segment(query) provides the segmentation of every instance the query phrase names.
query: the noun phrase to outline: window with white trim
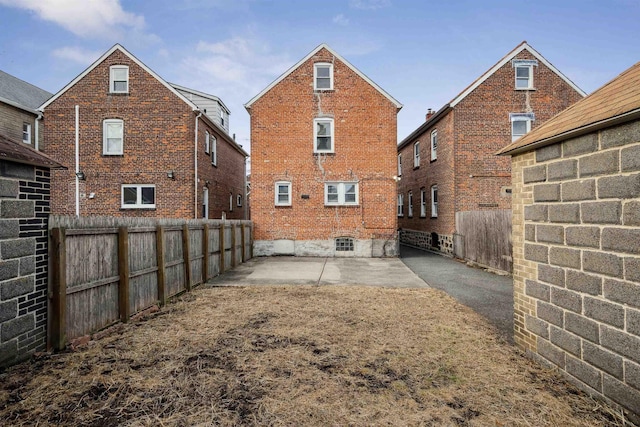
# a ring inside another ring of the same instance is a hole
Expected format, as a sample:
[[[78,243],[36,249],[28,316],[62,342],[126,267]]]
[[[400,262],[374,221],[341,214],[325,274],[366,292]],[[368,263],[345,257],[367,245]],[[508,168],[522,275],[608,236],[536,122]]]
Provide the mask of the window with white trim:
[[[314,63],[314,90],[333,90],[333,64],[329,63]]]
[[[114,65],[110,67],[110,74],[109,93],[129,93],[129,67],[124,65]]]
[[[123,184],[121,188],[121,207],[124,209],[148,209],[156,207],[155,190],[155,185],[151,184]]]
[[[408,217],[413,217],[413,198],[412,191],[409,191],[408,194]]]
[[[431,160],[433,161],[437,159],[437,129],[436,129],[431,132],[431,139],[430,137],[431,145]]]
[[[414,168],[419,167],[420,165],[420,143],[419,141],[415,143],[414,142],[413,148]]]
[[[210,140],[211,161],[212,165],[217,166],[217,138],[213,135],[211,135]]]
[[[283,181],[279,181],[275,183],[275,206],[291,206],[291,182]]]
[[[31,124],[29,123],[24,122],[23,125],[22,139],[24,143],[31,144]]]
[[[210,148],[210,135],[208,131],[205,131],[205,135],[204,152],[207,154],[209,154]]]
[[[403,203],[404,205],[404,199],[403,194],[399,193],[397,196],[397,215],[398,217],[402,217],[404,214]]]
[[[398,171],[397,172],[398,176],[402,176],[402,155],[400,154],[399,153],[397,159],[398,163],[397,167]]]
[[[514,69],[515,77],[515,90],[527,90],[534,89],[534,85],[533,76],[534,66],[538,66],[538,61],[535,59],[515,59],[511,62]]]
[[[204,218],[208,218],[209,214],[209,191],[207,187],[206,186],[203,190],[203,194],[202,213],[202,217]]]
[[[237,205],[238,207],[242,207],[243,196],[239,194],[237,196]]]
[[[358,205],[358,182],[330,182],[325,184],[325,205]]]
[[[318,118],[314,120],[314,153],[334,153],[334,148],[333,144],[334,138],[334,121],[330,118]]]
[[[426,218],[426,202],[427,204],[426,190],[425,188],[421,188],[420,193],[420,217],[424,218],[425,216]]]
[[[438,216],[438,190],[437,185],[433,185],[432,187],[431,185],[431,218],[437,218]]]
[[[511,113],[510,116],[512,142],[518,139],[527,133],[531,130],[531,124],[534,119],[534,113]]]
[[[124,125],[123,120],[117,119],[107,119],[103,121],[103,155],[123,155],[123,143]]]
[[[220,112],[220,118],[221,124],[224,128],[225,126],[225,112],[221,107]]]

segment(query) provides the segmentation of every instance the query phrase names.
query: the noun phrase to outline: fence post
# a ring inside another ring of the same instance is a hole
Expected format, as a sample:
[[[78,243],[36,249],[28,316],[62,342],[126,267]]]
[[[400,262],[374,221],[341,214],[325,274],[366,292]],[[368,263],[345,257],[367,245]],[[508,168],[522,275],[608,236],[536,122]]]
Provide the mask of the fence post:
[[[51,325],[50,344],[54,350],[61,350],[65,348],[66,342],[66,234],[64,228],[52,228],[51,233],[52,240],[51,251],[52,300],[51,315],[52,313]]]
[[[219,256],[220,261],[219,272],[220,274],[224,273],[225,269],[225,223],[221,221],[219,231],[219,240],[220,258]]]
[[[164,226],[158,225],[156,229],[156,245],[157,261],[158,273],[157,277],[158,293],[159,304],[163,307],[166,303],[166,286],[165,265],[164,242]]]
[[[209,276],[209,261],[208,263],[209,257],[209,225],[205,223],[203,230],[203,245],[202,249],[203,255],[203,284],[207,283]]]
[[[246,244],[245,237],[245,223],[241,223],[241,261],[244,263],[246,260],[246,252],[245,248]]]
[[[118,259],[119,281],[118,295],[120,319],[123,323],[127,323],[130,316],[129,293],[129,252],[128,229],[126,226],[120,226],[118,230]]]
[[[253,222],[249,224],[250,229],[249,238],[250,242],[249,249],[250,247],[249,253],[249,257],[252,258],[253,258],[253,243],[254,239],[253,235],[254,227]]]
[[[231,267],[234,268],[237,266],[237,259],[236,236],[237,230],[236,225],[234,222],[231,226]]]
[[[185,269],[185,289],[190,292],[192,288],[191,279],[191,273],[190,252],[189,229],[188,224],[184,224],[182,231],[183,254]]]

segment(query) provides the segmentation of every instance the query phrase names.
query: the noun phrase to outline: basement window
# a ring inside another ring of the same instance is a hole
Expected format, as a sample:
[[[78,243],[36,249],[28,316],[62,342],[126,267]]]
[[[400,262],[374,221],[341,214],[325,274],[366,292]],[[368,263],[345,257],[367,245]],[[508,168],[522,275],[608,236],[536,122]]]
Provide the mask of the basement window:
[[[345,237],[340,237],[335,239],[335,250],[338,252],[342,252],[353,251],[354,249],[354,245],[353,238]]]

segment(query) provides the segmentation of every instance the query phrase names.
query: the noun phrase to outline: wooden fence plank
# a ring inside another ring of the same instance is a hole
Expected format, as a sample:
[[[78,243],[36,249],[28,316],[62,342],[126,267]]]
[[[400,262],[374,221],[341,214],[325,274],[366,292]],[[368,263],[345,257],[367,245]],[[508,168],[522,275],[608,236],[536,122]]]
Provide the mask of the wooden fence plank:
[[[156,227],[156,249],[158,272],[157,283],[158,289],[158,293],[159,305],[164,306],[167,300],[165,284],[166,283],[165,274],[165,268],[164,235],[164,227],[160,225]]]
[[[245,245],[246,247],[245,236],[245,223],[242,223],[241,226],[241,262],[245,262],[246,260],[246,250]]]
[[[184,224],[182,230],[182,236],[183,252],[185,271],[185,289],[190,292],[192,288],[191,277],[191,272],[190,251],[189,232],[189,228],[187,224]]]
[[[220,225],[219,232],[219,252],[220,250],[219,259],[219,264],[220,262],[219,270],[219,274],[220,274],[224,273],[225,269],[225,226],[223,221]]]
[[[237,265],[237,258],[236,237],[236,225],[234,222],[231,226],[231,268],[235,268]]]
[[[129,245],[128,228],[125,226],[121,226],[118,231],[118,261],[120,281],[118,291],[118,296],[120,319],[123,323],[127,323],[130,317],[129,294]]]
[[[203,246],[202,250],[203,254],[203,270],[202,277],[203,283],[207,283],[209,276],[209,225],[205,223],[204,225],[202,241]]]
[[[50,345],[54,350],[61,350],[65,348],[66,344],[66,244],[65,228],[55,228],[51,230],[52,243],[51,248],[51,254],[52,260],[51,265],[52,269],[51,273],[52,281],[51,322]]]

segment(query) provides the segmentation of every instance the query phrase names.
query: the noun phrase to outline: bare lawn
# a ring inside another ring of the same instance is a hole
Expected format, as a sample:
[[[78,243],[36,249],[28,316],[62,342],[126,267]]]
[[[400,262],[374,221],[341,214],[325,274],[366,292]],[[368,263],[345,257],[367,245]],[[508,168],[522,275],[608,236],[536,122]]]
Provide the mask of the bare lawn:
[[[478,315],[435,289],[387,289],[364,287],[293,287],[200,288],[144,319],[116,327],[112,333],[73,351],[43,356],[0,373],[0,419],[5,425],[124,426],[220,426],[243,425],[277,426],[382,425],[421,426],[604,426],[624,425],[614,411],[578,391],[553,372],[542,369],[497,337],[493,329]]]

